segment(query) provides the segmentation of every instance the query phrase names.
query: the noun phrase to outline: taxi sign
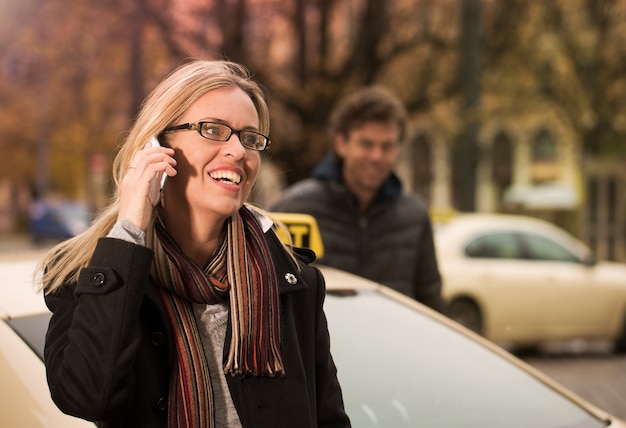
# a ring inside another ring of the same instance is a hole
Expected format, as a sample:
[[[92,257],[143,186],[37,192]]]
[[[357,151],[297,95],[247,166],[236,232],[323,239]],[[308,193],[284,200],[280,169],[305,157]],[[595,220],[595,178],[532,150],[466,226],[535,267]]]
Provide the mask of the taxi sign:
[[[288,237],[285,230],[279,227],[277,229],[277,234],[283,242],[299,247],[309,248],[315,252],[318,259],[323,257],[324,251],[320,232],[316,221],[314,217],[308,214],[296,213],[272,212],[271,216],[285,226],[289,235]]]

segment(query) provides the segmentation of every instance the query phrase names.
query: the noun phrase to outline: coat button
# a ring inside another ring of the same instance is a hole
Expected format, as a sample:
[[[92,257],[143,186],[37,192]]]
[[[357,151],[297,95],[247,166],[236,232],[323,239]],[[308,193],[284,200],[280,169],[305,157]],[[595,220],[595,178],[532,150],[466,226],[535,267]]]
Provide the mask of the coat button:
[[[167,398],[163,397],[161,397],[156,401],[155,406],[155,410],[158,412],[164,412],[166,411],[168,406],[168,402]]]
[[[92,281],[93,285],[97,287],[102,287],[106,282],[106,276],[102,273],[98,273],[93,276]]]
[[[151,338],[151,343],[156,346],[159,347],[163,346],[165,343],[165,336],[162,332],[158,331],[156,331],[152,333]]]
[[[295,285],[297,283],[297,279],[295,275],[291,273],[286,273],[285,276],[286,281],[291,285]]]

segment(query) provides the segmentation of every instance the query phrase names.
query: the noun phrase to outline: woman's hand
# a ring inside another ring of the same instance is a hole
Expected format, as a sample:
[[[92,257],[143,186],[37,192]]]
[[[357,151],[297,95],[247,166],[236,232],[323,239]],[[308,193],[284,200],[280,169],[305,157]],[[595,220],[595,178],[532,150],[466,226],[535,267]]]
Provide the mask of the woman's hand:
[[[118,220],[125,219],[129,220],[142,230],[146,230],[153,208],[149,193],[152,181],[159,179],[157,173],[163,173],[169,176],[174,176],[178,173],[175,169],[176,161],[173,157],[174,149],[160,146],[154,147],[148,142],[143,149],[135,154],[122,181],[120,191],[120,203],[118,215]]]

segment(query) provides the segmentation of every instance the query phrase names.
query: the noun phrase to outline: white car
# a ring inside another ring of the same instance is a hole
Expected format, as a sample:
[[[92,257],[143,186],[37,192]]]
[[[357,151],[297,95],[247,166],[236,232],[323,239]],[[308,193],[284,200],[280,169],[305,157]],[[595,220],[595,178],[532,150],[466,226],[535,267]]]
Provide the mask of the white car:
[[[598,409],[498,347],[447,318],[390,289],[347,273],[321,266],[328,288],[325,306],[331,337],[331,346],[343,391],[346,408],[354,427],[417,427],[442,428],[462,427],[503,428],[611,427],[626,428],[626,423]],[[33,292],[31,277],[36,262],[32,261],[0,263],[0,276],[4,279],[0,289],[1,320],[0,329],[0,426],[38,428],[93,427],[93,424],[66,416],[56,409],[49,396],[41,354],[49,314],[42,302],[42,296]]]
[[[625,321],[626,317],[626,264],[596,261],[589,249],[578,240],[551,223],[525,216],[486,214],[462,214],[436,227],[435,240],[443,283],[443,294],[449,305],[449,316],[502,346],[534,346],[555,341],[578,339],[612,341],[617,351],[626,351]]]
[[[50,316],[41,295],[35,292],[34,275],[37,259],[30,257],[23,259],[17,259],[0,262],[0,380],[0,427],[55,428],[69,428],[94,427],[94,424],[68,416],[60,412],[51,400],[46,381],[45,370],[42,360],[44,339]]]

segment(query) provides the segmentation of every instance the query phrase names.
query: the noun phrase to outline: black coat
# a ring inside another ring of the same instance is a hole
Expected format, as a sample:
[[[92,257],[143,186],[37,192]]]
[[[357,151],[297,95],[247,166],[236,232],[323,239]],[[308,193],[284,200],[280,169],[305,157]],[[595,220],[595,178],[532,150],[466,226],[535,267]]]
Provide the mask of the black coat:
[[[52,399],[63,412],[97,422],[99,427],[165,427],[171,365],[175,355],[171,333],[158,292],[148,275],[154,254],[145,247],[112,238],[104,238],[99,241],[89,266],[82,270],[77,284],[68,284],[56,293],[46,296],[46,303],[53,313],[46,338],[45,362]],[[302,261],[300,274],[272,232],[266,235],[275,265],[281,297],[281,344],[286,374],[285,378],[247,377],[227,377],[229,389],[243,427],[346,427],[350,424],[343,407],[343,400],[330,350],[330,342],[323,307],[325,284],[321,272]],[[227,353],[231,336],[231,326],[229,320],[224,349]],[[288,274],[294,274],[298,282],[287,281]]]

